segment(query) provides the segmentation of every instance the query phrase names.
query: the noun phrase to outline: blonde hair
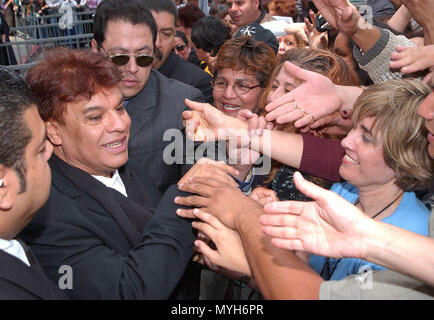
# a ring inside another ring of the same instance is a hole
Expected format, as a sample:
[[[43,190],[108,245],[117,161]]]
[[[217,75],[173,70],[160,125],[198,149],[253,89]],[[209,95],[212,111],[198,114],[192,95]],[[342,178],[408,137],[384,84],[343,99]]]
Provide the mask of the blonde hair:
[[[375,117],[373,127],[374,143],[382,145],[385,163],[394,171],[397,186],[404,190],[413,189],[422,189],[428,187],[431,183],[433,168],[433,162],[427,151],[428,145],[427,136],[428,132],[424,125],[424,119],[417,115],[417,111],[421,103],[430,94],[430,90],[422,81],[409,79],[383,82],[371,86],[360,95],[356,101],[353,112],[353,120],[354,126],[362,120],[368,117]]]

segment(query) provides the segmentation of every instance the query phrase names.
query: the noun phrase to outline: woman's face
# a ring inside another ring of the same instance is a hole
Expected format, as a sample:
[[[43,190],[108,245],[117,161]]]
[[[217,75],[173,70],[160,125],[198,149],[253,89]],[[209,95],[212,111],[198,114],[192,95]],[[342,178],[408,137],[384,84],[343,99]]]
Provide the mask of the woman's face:
[[[342,145],[347,154],[343,157],[339,171],[342,178],[358,188],[372,189],[395,181],[394,174],[391,168],[386,165],[383,154],[383,147],[381,144],[381,137],[375,138],[373,131],[373,125],[376,118],[368,117],[359,122],[348,134],[342,141]]]
[[[259,82],[254,74],[248,74],[244,71],[236,71],[230,68],[225,68],[218,70],[217,75],[214,80],[214,88],[213,92],[214,102],[214,106],[226,114],[235,117],[241,109],[248,109],[254,112],[258,112],[258,102],[263,89],[263,88],[259,86]],[[227,86],[224,90],[220,91],[220,90]]]
[[[174,38],[173,51],[183,59],[186,61],[188,61],[188,59],[191,49],[185,44],[181,38],[177,37]]]
[[[278,54],[282,55],[287,51],[293,48],[296,48],[297,46],[295,35],[291,34],[289,34],[287,35],[282,37],[278,37],[279,45],[279,47]]]
[[[233,34],[237,31],[238,27],[233,21],[229,14],[227,14],[224,18],[223,20],[227,27],[228,26],[230,30],[231,35],[232,34]]]
[[[334,51],[336,55],[337,55],[344,60],[349,68],[355,71],[356,71],[356,67],[354,58],[353,57],[353,53],[348,39],[344,34],[340,33],[336,36],[336,38],[334,44]]]
[[[287,93],[296,88],[299,84],[299,82],[288,74],[285,69],[286,68],[282,67],[277,75],[272,82],[271,89],[267,97],[267,103],[271,102],[275,99]]]

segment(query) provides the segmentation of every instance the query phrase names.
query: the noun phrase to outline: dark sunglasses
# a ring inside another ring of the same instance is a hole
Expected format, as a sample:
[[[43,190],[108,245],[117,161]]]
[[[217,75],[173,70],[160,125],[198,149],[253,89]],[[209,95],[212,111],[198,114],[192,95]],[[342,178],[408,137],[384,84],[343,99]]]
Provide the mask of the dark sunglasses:
[[[152,64],[154,59],[154,57],[150,55],[145,54],[142,54],[138,55],[134,55],[136,63],[139,67],[146,67]],[[109,56],[109,58],[112,62],[114,64],[117,66],[123,66],[127,64],[130,60],[130,55],[126,54],[117,54]]]
[[[186,45],[178,44],[174,49],[179,52],[182,52],[186,47]]]
[[[107,55],[111,62],[117,66],[123,66],[127,64],[130,60],[130,55],[128,54],[117,54],[111,55],[106,51],[104,47],[101,46],[101,47]],[[154,59],[154,57],[150,55],[146,54],[136,54],[138,55],[134,55],[136,63],[139,67],[146,67],[152,64]]]

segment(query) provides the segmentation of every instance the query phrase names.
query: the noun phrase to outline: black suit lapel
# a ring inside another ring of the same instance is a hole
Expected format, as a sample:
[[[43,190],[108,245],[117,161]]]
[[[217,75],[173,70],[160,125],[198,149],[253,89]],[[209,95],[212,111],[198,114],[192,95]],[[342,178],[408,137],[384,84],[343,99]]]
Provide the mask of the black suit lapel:
[[[0,277],[22,288],[22,291],[28,293],[25,295],[33,295],[37,298],[42,299],[65,299],[66,297],[45,275],[40,268],[39,264],[29,267],[19,259],[11,255],[0,250]],[[34,257],[32,257],[28,260],[35,262]]]
[[[149,78],[145,86],[136,96],[129,100],[126,104],[126,109],[131,118],[130,139],[136,135],[144,125],[146,125],[150,120],[154,111],[158,104],[157,97],[159,93],[158,83],[156,73],[158,71],[151,70]]]
[[[52,171],[67,178],[67,183],[71,184],[81,192],[77,197],[77,190],[73,193],[77,201],[85,207],[97,212],[105,214],[109,213],[116,222],[132,246],[136,245],[141,241],[142,233],[134,223],[134,222],[130,220],[117,200],[116,195],[117,191],[107,187],[99,181],[83,171],[71,166],[53,154],[53,155],[49,161]],[[63,193],[63,185],[62,188]]]

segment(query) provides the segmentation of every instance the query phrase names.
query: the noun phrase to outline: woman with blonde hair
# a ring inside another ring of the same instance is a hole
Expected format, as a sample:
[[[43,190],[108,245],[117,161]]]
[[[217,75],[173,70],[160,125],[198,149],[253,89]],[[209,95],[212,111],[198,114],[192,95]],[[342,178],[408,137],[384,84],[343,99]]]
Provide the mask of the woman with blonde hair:
[[[424,189],[430,186],[433,169],[433,161],[426,151],[428,146],[427,133],[424,124],[424,119],[418,116],[417,111],[420,105],[430,92],[429,88],[417,80],[387,81],[374,85],[361,94],[356,102],[353,114],[354,127],[342,142],[345,153],[339,170],[342,177],[346,182],[334,184],[330,189],[355,205],[370,217],[419,234],[428,235],[429,210],[417,199],[413,190]],[[341,280],[349,274],[356,274],[369,269],[380,270],[384,268],[363,260],[350,258],[334,259],[311,255],[309,261],[310,266],[326,280]]]
[[[356,206],[369,217],[425,236],[429,234],[428,225],[430,212],[416,196],[414,190],[427,188],[431,183],[434,163],[427,152],[428,142],[426,138],[428,133],[423,120],[417,113],[419,106],[430,93],[430,89],[419,80],[401,80],[380,83],[367,88],[357,99],[353,112],[353,128],[342,142],[342,146],[345,152],[339,171],[345,182],[333,184],[331,190]],[[312,255],[309,258],[309,265],[326,280],[340,280],[349,275],[383,267],[358,259],[347,258],[335,259]],[[197,243],[200,252],[207,252],[206,256],[213,262],[229,269],[251,275],[242,247],[226,246],[227,238],[221,236],[225,229],[219,227],[219,234],[211,237],[217,248],[218,255],[213,254],[210,248],[202,242]],[[268,136],[271,140],[264,139],[265,134],[259,139],[259,143],[252,141],[251,146],[261,153],[264,149],[264,143],[278,144],[272,147],[271,157],[278,156],[282,149],[292,147],[284,144],[284,138],[276,132],[270,131]],[[189,205],[188,199],[176,203],[183,205]],[[241,128],[236,122],[232,121],[231,125]],[[204,231],[202,223],[198,229]],[[321,159],[318,159],[318,166],[321,166]],[[220,124],[226,123],[220,119]],[[211,128],[210,121],[207,128]],[[359,228],[364,226],[353,226]],[[237,254],[232,253],[237,250]]]

